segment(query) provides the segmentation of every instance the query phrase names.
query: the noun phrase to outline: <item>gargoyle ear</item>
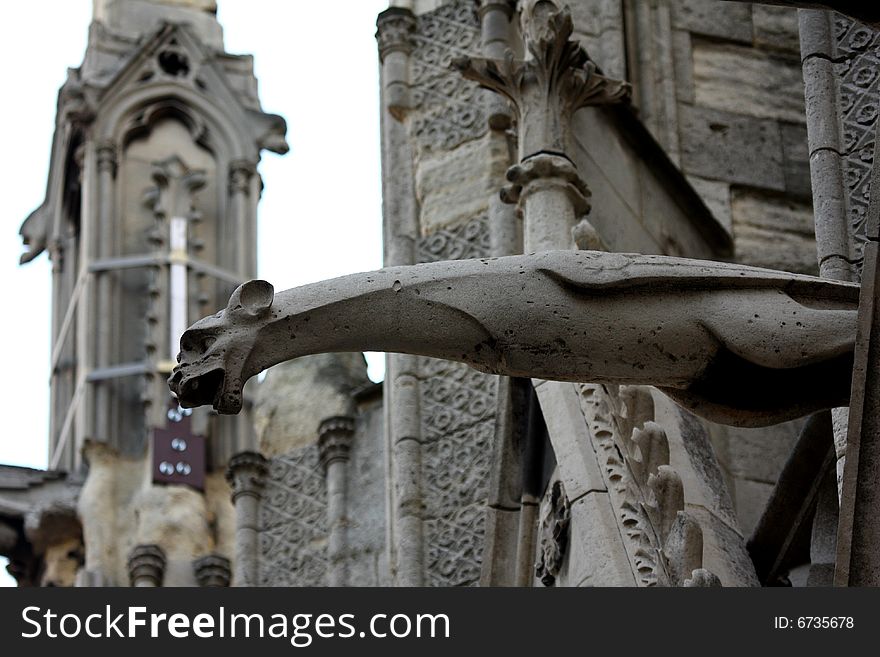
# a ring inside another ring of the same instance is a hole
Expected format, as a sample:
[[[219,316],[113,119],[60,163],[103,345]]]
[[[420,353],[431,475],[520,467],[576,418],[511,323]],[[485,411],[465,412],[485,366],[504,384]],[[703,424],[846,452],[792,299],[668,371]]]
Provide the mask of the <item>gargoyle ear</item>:
[[[274,287],[265,280],[251,280],[238,287],[231,296],[227,308],[229,312],[246,314],[253,317],[259,316],[267,312],[271,306],[274,298]]]

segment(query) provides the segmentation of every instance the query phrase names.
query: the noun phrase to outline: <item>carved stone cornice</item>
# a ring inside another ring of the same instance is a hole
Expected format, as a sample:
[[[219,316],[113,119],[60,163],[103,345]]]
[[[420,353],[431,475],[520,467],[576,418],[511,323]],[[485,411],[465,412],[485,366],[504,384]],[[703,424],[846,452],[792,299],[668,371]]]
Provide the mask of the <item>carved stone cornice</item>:
[[[237,160],[230,163],[229,172],[229,184],[230,192],[235,193],[249,194],[251,179],[255,175],[257,170],[255,164],[248,160]]]
[[[393,52],[401,52],[408,55],[412,52],[414,46],[412,36],[416,28],[416,20],[412,10],[398,7],[392,7],[380,13],[377,19],[377,28],[376,37],[378,44],[380,61],[384,62],[387,55]]]
[[[505,176],[511,184],[501,189],[501,198],[504,202],[514,204],[520,203],[532,193],[550,188],[561,188],[569,198],[577,215],[584,215],[589,213],[591,192],[579,174],[575,166],[567,157],[548,153],[541,153],[530,157],[520,163],[509,168]]]
[[[231,501],[235,502],[240,496],[247,496],[260,497],[268,470],[268,462],[260,453],[245,451],[234,455],[230,460],[226,472],[226,478],[233,489]]]
[[[335,416],[323,420],[319,426],[318,432],[319,436],[318,442],[319,458],[322,465],[325,469],[332,463],[338,461],[348,461],[352,441],[356,425],[353,417],[347,416]]]
[[[503,60],[463,57],[454,60],[453,65],[467,78],[510,99],[517,113],[521,160],[540,152],[565,153],[571,149],[570,126],[571,118],[575,111],[583,107],[616,103],[628,99],[631,85],[601,75],[596,65],[578,43],[572,40],[573,25],[569,8],[561,9],[548,0],[528,0],[520,15],[525,47],[530,56],[524,61],[516,60],[510,52]]]
[[[117,146],[111,142],[103,142],[96,145],[95,149],[98,173],[103,173],[108,172],[115,177],[118,166]]]
[[[163,580],[166,563],[166,557],[162,548],[153,544],[137,545],[131,552],[127,563],[131,585],[145,584],[156,587],[161,586]]]
[[[193,561],[193,568],[195,576],[200,587],[228,587],[231,580],[231,564],[229,559],[217,554],[209,554],[198,558]]]

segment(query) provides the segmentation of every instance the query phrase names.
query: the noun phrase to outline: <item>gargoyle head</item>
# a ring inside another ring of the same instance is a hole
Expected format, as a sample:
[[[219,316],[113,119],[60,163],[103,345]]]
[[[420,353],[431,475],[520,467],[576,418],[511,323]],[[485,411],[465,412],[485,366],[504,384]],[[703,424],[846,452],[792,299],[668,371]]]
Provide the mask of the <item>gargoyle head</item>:
[[[257,372],[251,371],[252,365],[249,361],[260,330],[272,315],[270,311],[274,297],[274,287],[266,281],[252,280],[238,287],[232,295],[226,308],[214,315],[201,319],[184,332],[180,341],[181,350],[177,357],[178,362],[169,380],[169,387],[183,407],[195,407],[210,403],[220,413],[237,414],[242,408],[242,390],[246,381]]]

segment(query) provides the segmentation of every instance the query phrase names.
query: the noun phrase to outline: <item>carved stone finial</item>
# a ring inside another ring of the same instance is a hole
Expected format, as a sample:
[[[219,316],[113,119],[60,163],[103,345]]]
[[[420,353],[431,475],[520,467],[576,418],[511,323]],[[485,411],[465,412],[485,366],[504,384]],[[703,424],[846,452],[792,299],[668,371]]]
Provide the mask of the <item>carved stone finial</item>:
[[[399,7],[392,7],[380,13],[377,19],[377,28],[376,37],[378,42],[380,61],[384,62],[387,55],[393,52],[402,52],[407,55],[411,53],[413,49],[412,35],[416,28],[416,19],[411,10]]]
[[[209,554],[198,558],[192,562],[195,576],[200,587],[228,587],[231,580],[231,565],[229,559],[217,554]]]
[[[268,462],[260,453],[245,451],[234,455],[230,460],[226,472],[226,479],[233,488],[232,501],[234,502],[241,496],[251,496],[259,498],[263,488],[265,477],[268,471]]]
[[[545,586],[552,586],[555,582],[564,558],[569,539],[570,511],[570,504],[561,481],[556,481],[553,485],[541,519],[539,539],[539,559],[535,568],[535,574]]]
[[[336,461],[348,461],[350,449],[355,429],[355,419],[349,416],[334,416],[321,421],[318,431],[319,436],[318,445],[320,462],[325,469],[332,463]]]
[[[628,99],[631,89],[628,83],[610,79],[600,74],[597,66],[578,43],[570,39],[573,29],[570,11],[547,0],[529,0],[522,11],[521,22],[524,44],[529,56],[525,61],[515,60],[510,52],[504,60],[464,57],[455,59],[452,64],[467,78],[510,99],[517,113],[521,160],[541,152],[565,153],[570,150],[570,124],[573,113],[582,107],[616,103]]]
[[[127,562],[131,586],[154,587],[161,586],[163,580],[166,563],[166,557],[162,548],[154,544],[137,545],[131,552]]]

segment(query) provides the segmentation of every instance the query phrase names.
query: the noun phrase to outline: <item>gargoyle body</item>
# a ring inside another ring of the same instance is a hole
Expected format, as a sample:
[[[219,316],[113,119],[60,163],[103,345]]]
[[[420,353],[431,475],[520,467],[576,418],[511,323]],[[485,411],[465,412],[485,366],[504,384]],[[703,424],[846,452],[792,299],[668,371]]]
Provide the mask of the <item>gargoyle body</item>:
[[[275,293],[265,281],[247,282],[234,293],[227,308],[194,324],[181,338],[181,352],[169,385],[184,407],[211,403],[221,413],[237,413],[242,405],[242,386],[251,377],[272,365],[304,355],[337,351],[378,351],[407,353],[464,362],[483,372],[554,380],[658,386],[684,406],[712,421],[743,426],[764,426],[848,402],[859,290],[857,285],[731,264],[665,257],[581,251],[555,251],[523,256],[429,263],[351,275]]]

